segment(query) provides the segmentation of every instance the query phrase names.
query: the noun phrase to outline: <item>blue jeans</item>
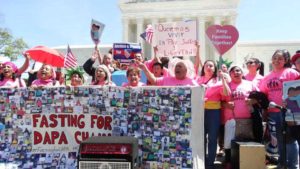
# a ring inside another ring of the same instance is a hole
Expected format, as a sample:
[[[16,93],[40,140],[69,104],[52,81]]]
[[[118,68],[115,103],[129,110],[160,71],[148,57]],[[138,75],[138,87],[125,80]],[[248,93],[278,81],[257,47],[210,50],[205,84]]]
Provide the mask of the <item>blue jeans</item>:
[[[216,158],[217,142],[218,134],[221,123],[221,119],[220,114],[221,113],[220,109],[205,109],[204,115],[205,117],[204,126],[205,124],[205,136],[207,136],[205,140],[205,151],[208,154],[205,160],[205,164],[208,168],[209,167],[214,165],[215,156]],[[206,143],[208,144],[207,146],[208,152],[206,149]]]
[[[282,158],[284,154],[283,153],[283,134],[282,136],[283,122],[282,113],[274,113],[270,112],[269,115],[270,119],[274,121],[276,124],[276,135],[278,148],[279,156],[279,165],[281,165],[283,164],[283,160]],[[298,154],[299,148],[295,139],[293,139],[286,143],[286,153],[287,167],[290,169],[298,169],[298,162],[299,164],[298,158]]]

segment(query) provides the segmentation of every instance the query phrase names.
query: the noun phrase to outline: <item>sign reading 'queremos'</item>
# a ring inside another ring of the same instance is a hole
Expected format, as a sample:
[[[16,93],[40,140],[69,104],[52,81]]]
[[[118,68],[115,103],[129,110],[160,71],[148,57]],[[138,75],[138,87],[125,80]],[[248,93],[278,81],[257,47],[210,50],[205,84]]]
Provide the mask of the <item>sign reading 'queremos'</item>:
[[[179,22],[175,22],[161,23],[155,25],[154,38],[155,36],[155,42],[158,47],[158,55],[161,56],[165,56],[169,57],[176,56],[195,56],[197,51],[196,46],[196,22],[194,21],[183,21]]]

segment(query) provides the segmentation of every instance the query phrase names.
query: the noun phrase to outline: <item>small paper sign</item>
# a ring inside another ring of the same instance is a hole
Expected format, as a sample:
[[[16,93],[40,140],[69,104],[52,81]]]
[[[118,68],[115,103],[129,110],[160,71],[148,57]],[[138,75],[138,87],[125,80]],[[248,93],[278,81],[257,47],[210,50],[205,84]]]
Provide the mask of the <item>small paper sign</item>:
[[[93,41],[95,44],[95,45],[99,44],[101,36],[105,26],[104,24],[100,22],[93,19],[92,18],[91,25],[91,37]]]

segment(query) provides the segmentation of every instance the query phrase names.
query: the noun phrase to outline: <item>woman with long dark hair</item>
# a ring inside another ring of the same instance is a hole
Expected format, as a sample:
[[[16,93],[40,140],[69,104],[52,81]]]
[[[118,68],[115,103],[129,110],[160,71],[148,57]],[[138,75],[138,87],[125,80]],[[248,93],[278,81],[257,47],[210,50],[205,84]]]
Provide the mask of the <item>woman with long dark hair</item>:
[[[218,80],[217,67],[215,62],[211,60],[206,60],[203,65],[202,70],[201,68],[201,73],[197,80],[198,84],[203,86],[206,88],[205,93],[204,118],[205,118],[204,122],[205,132],[205,141],[207,144],[207,157],[205,160],[205,165],[207,169],[214,168],[214,163],[216,155],[217,146],[217,142],[219,130],[221,123],[221,100],[223,96],[228,96],[230,91],[228,87],[227,83],[224,78],[222,72],[218,72],[221,78],[221,81]]]
[[[245,79],[254,83],[254,85],[258,87],[260,82],[263,78],[264,74],[264,63],[259,60],[260,59],[254,58],[250,58],[246,61],[246,65],[247,67],[248,73],[244,75]]]
[[[291,68],[290,53],[286,50],[276,50],[272,57],[272,71],[262,79],[259,89],[268,96],[269,101],[281,106],[283,106],[283,98],[282,100],[283,92],[283,82],[295,80],[300,77],[300,73],[295,70]],[[282,136],[283,125],[282,110],[275,108],[268,108],[268,117],[276,123],[276,134],[277,142],[279,153],[279,167],[287,163],[287,167],[290,169],[294,169],[298,168],[298,147],[296,141],[292,141],[292,140],[285,145],[283,145],[283,134]],[[286,154],[283,154],[283,146],[286,146]],[[287,156],[287,161],[283,161],[283,156]]]

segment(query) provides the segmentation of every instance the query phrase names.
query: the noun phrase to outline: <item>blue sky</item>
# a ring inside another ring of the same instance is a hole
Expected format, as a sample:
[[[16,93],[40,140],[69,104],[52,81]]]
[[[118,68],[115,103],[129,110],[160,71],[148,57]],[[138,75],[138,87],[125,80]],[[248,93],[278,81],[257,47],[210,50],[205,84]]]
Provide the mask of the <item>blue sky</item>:
[[[38,45],[44,45],[53,47],[67,44],[74,45],[92,45],[93,43],[90,37],[90,23],[92,18],[100,21],[106,25],[105,29],[102,35],[101,44],[110,44],[114,42],[120,42],[122,38],[121,14],[119,9],[117,0],[0,0],[0,28],[8,28],[14,37],[22,37],[25,41],[31,47]],[[300,40],[300,22],[300,14],[299,10],[300,4],[300,0],[240,0],[237,19],[236,26],[240,33],[240,37],[239,41],[257,41]]]

